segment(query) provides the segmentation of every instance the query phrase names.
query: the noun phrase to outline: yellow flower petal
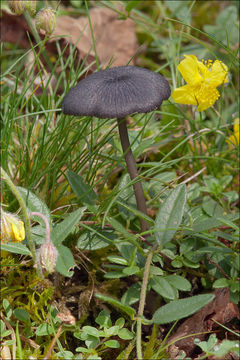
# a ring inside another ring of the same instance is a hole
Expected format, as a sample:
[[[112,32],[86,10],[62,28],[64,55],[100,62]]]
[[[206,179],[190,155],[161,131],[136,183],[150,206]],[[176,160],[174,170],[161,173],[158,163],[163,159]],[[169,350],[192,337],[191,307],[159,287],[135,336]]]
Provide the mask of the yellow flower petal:
[[[213,106],[216,101],[219,97],[220,95],[218,91],[215,87],[211,87],[205,84],[204,84],[196,91],[195,95],[197,100],[198,106],[198,111],[203,111],[212,106]]]
[[[18,221],[18,223],[13,223],[11,224],[12,230],[12,236],[15,241],[20,242],[24,240],[25,238],[25,232],[24,223],[22,221]]]
[[[237,117],[234,121],[234,133],[239,133],[239,132],[240,128],[239,130],[240,124],[240,119],[238,118]]]
[[[198,105],[198,111],[202,111],[205,110],[213,105],[219,97],[220,95],[217,89],[218,86],[228,81],[228,69],[225,64],[218,60],[213,62],[211,60],[200,62],[195,55],[183,55],[186,57],[180,63],[177,67],[183,77],[187,83],[187,85],[178,88],[174,90],[172,95],[174,102],[179,103],[193,105]]]
[[[185,104],[197,105],[197,101],[195,96],[194,95],[194,91],[192,86],[190,85],[185,85],[183,86],[178,88],[173,91],[172,96],[173,99],[176,103]]]
[[[223,83],[227,83],[228,81],[228,69],[226,65],[220,61],[216,60],[210,69],[210,76],[209,81],[210,79],[210,85],[216,87],[220,86]]]
[[[230,145],[238,145],[239,143],[239,133],[236,134],[232,135],[226,140]]]
[[[21,221],[19,219],[16,215],[6,212],[1,208],[1,234],[0,239],[1,237],[1,242],[5,243],[6,242],[19,242],[24,240],[25,236],[25,232],[24,223]]]
[[[195,84],[202,81],[202,79],[199,73],[199,66],[197,58],[193,55],[184,55],[185,57],[185,59],[181,61],[177,68],[179,68],[178,69],[186,82],[191,85]]]
[[[233,147],[233,145],[237,146],[240,142],[240,131],[239,127],[240,119],[238,118],[237,117],[234,121],[234,134],[229,137],[228,138],[227,140],[226,138],[226,142],[231,146],[229,147]]]
[[[203,82],[210,76],[210,72],[208,67],[204,64],[203,63],[203,62],[198,61],[198,69]]]

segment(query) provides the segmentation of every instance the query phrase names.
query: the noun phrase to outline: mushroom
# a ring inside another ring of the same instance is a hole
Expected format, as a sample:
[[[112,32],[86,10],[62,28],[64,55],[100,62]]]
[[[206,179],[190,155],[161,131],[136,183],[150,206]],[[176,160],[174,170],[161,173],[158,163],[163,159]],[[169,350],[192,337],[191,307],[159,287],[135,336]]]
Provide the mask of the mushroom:
[[[117,118],[119,132],[122,148],[124,154],[127,167],[131,180],[137,179],[138,174],[136,164],[131,149],[127,129],[126,116],[136,113],[147,113],[159,108],[163,100],[167,100],[170,95],[170,88],[168,82],[159,74],[146,69],[135,66],[121,66],[103,70],[92,74],[82,80],[66,94],[62,103],[62,110],[64,114],[83,116],[94,116],[100,118]],[[139,181],[133,184],[138,210],[147,216],[147,207],[141,182]],[[144,219],[140,219],[141,231],[143,232],[149,230],[149,225]]]

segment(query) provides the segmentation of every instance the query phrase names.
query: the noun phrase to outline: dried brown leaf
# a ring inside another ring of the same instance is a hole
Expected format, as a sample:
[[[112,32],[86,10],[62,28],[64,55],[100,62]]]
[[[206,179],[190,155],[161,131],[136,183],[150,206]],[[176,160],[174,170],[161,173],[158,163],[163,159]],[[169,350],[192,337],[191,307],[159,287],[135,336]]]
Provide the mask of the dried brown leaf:
[[[1,28],[0,35],[1,42],[8,42],[16,44],[21,47],[24,48],[30,48],[29,39],[27,35],[28,31],[31,38],[31,32],[29,27],[27,24],[23,15],[17,16],[18,15],[13,15],[7,11],[3,9],[2,9],[1,13],[0,24]]]
[[[197,336],[200,340],[204,340],[205,334],[196,335],[177,341],[178,339],[191,334],[198,334],[198,333],[211,331],[216,329],[220,326],[213,321],[215,320],[222,324],[226,324],[235,317],[239,318],[239,313],[236,305],[231,302],[229,296],[229,288],[222,288],[214,291],[215,297],[212,301],[192,316],[185,321],[183,323],[172,337],[170,337],[168,341],[169,343],[175,341],[174,344],[169,347],[169,352],[172,359],[175,359],[180,350],[184,350],[188,357],[193,353],[195,347],[194,340]]]
[[[97,54],[101,64],[106,65],[111,62],[115,66],[119,66],[126,65],[138,49],[138,45],[135,32],[135,24],[131,19],[121,20],[118,19],[118,15],[112,10],[105,8],[95,8],[89,11],[95,40]],[[82,59],[88,54],[94,59],[95,55],[93,47],[92,37],[88,17],[81,17],[76,19],[68,16],[62,16],[57,18],[57,26],[52,36],[62,36],[66,34],[65,41],[70,42],[76,45]],[[130,64],[134,64],[136,60],[132,60]]]

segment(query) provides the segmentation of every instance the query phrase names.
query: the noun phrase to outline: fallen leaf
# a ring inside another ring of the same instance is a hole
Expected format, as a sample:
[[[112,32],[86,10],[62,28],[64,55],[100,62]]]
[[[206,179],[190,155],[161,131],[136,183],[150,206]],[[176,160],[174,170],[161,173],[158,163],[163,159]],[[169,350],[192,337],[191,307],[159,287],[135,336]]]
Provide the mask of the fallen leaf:
[[[118,19],[118,15],[110,9],[104,8],[94,8],[90,10],[90,16],[95,40],[97,53],[100,63],[105,66],[110,63],[114,66],[120,66],[127,65],[131,58],[136,52],[138,48],[137,38],[135,32],[135,24],[131,19],[121,20]],[[68,16],[62,16],[57,18],[57,24],[53,36],[61,37],[66,34],[65,41],[73,43],[77,48],[82,59],[89,54],[94,60],[95,56],[91,32],[88,17],[73,18]],[[131,65],[135,64],[135,57],[130,63]],[[56,41],[52,38],[51,42]]]
[[[181,349],[185,352],[187,356],[191,356],[196,346],[194,343],[194,339],[197,338],[201,340],[201,341],[205,339],[206,334],[202,334],[196,335],[179,340],[178,339],[191,334],[195,334],[203,332],[208,332],[219,328],[218,324],[213,321],[215,320],[222,324],[226,324],[235,317],[240,318],[239,312],[237,306],[230,301],[228,288],[222,288],[214,291],[215,297],[212,302],[209,303],[196,313],[185,321],[180,326],[174,335],[168,339],[168,343],[175,342],[169,348],[169,352],[171,356],[171,359],[175,359]]]
[[[13,15],[7,11],[3,9],[2,8],[0,20],[0,24],[1,28],[0,35],[1,42],[6,42],[13,43],[17,45],[22,48],[28,48],[30,47],[29,40],[27,33],[28,32],[32,41],[34,42],[34,40],[31,34],[30,28],[29,28],[23,15],[17,16],[18,15]]]
[[[90,10],[90,15],[96,46],[97,53],[101,66],[106,67],[109,63],[112,66],[123,66],[129,64],[134,65],[136,61],[136,56],[130,61],[138,49],[138,44],[135,31],[135,24],[131,19],[119,20],[117,13],[110,9],[102,7],[97,7]],[[58,16],[56,27],[50,39],[45,45],[47,51],[49,56],[58,54],[56,43],[58,40],[61,50],[65,49],[63,56],[67,59],[70,55],[70,47],[65,45],[72,44],[76,46],[75,66],[80,61],[85,59],[90,72],[96,70],[95,53],[93,47],[92,37],[88,17],[84,16],[78,18],[74,18],[69,16]],[[7,42],[14,43],[23,48],[30,48],[29,39],[27,33],[28,32],[33,45],[37,44],[23,15],[13,15],[6,10],[2,10],[1,23],[1,42]],[[37,95],[41,95],[43,86],[42,79],[34,79],[33,88],[28,91],[34,91]],[[41,55],[40,59],[44,67],[45,80],[47,81],[51,71],[46,63],[44,58]],[[25,66],[29,69],[34,56],[30,53],[28,62]],[[38,68],[34,69],[34,75],[38,73]],[[55,79],[53,79],[52,87],[55,83]],[[56,72],[62,71],[59,67]],[[58,93],[62,91],[59,87]],[[39,36],[43,39],[43,35]]]

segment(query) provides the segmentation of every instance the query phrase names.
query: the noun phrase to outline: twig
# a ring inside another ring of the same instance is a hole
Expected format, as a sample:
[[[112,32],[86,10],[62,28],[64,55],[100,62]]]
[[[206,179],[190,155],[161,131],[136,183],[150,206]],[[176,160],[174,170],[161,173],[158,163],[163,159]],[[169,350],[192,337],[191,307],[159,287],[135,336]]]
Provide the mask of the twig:
[[[11,329],[11,337],[13,341],[12,348],[12,358],[15,359],[16,359],[16,337],[15,332],[13,328],[9,322],[2,316],[2,315],[1,313],[1,317],[6,326],[10,331]]]
[[[216,268],[217,266],[217,268],[226,279],[229,279],[229,277],[224,271],[219,264],[218,265],[215,261],[211,260],[209,255],[207,253],[206,255],[208,260],[210,264],[214,265]]]
[[[206,170],[206,167],[203,167],[203,168],[193,175],[187,179],[186,179],[179,184],[186,184],[188,182],[192,180],[202,173],[202,172]]]
[[[61,324],[54,338],[51,343],[49,348],[43,360],[47,360],[49,359],[49,355],[50,356],[54,346],[55,346],[55,344],[59,337],[60,336],[63,325],[64,324]]]

